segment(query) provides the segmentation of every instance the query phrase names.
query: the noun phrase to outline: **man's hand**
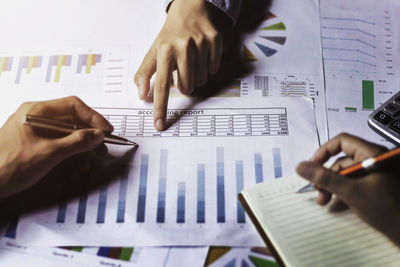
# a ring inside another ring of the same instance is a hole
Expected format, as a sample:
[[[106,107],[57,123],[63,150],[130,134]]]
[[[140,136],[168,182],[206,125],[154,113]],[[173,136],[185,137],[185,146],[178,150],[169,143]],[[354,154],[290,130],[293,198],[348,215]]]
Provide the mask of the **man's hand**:
[[[364,220],[373,227],[387,235],[395,243],[400,246],[400,231],[398,226],[400,225],[400,197],[399,160],[374,172],[362,176],[355,179],[339,175],[338,172],[342,169],[368,158],[376,156],[386,151],[385,148],[350,135],[346,134],[340,134],[322,146],[314,155],[311,161],[300,163],[297,168],[297,172],[303,177],[313,183],[321,189],[317,200],[320,205],[327,205],[331,200],[332,194],[345,203],[358,214],[358,216]],[[326,169],[321,165],[331,157],[339,153],[343,151],[346,156],[338,159],[332,166],[331,169]]]
[[[154,73],[157,72],[154,90],[154,125],[157,130],[163,130],[166,126],[166,112],[168,103],[169,91],[173,71],[177,70],[177,88],[184,94],[191,94],[196,86],[202,86],[207,82],[208,74],[215,74],[219,68],[219,64],[222,51],[222,39],[211,21],[210,15],[211,9],[216,8],[204,0],[175,0],[171,5],[169,9],[167,18],[164,25],[152,46],[146,55],[140,67],[135,76],[135,82],[138,88],[139,97],[144,100],[150,92],[150,80]]]
[[[95,148],[103,142],[104,136],[104,132],[112,132],[113,128],[111,124],[99,114],[90,108],[79,99],[75,97],[68,97],[66,98],[41,102],[24,103],[19,108],[7,121],[0,130],[0,198],[7,197],[22,191],[35,184],[51,170],[63,160],[75,154],[85,152]],[[27,126],[23,124],[26,114],[30,114],[43,116],[51,118],[68,119],[78,123],[84,124],[91,128],[76,131],[64,137],[60,137],[56,138],[49,132]]]

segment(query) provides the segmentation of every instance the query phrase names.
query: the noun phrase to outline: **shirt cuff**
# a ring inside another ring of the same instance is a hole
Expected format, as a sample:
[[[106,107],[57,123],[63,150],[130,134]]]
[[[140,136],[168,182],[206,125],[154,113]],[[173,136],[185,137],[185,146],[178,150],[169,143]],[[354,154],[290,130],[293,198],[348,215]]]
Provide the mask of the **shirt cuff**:
[[[233,23],[233,25],[235,25],[239,16],[241,8],[242,0],[205,0],[208,2],[212,4],[218,8],[230,17]]]
[[[233,25],[235,25],[240,13],[242,2],[242,0],[204,0],[212,4],[218,8],[230,17],[232,21]],[[170,5],[173,0],[166,0],[165,3],[166,11],[168,11]]]

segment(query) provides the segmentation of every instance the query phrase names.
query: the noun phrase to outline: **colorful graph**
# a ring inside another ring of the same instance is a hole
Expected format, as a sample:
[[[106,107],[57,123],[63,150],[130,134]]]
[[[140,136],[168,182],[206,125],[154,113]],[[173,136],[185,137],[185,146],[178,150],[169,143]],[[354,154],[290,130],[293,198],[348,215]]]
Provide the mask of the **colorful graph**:
[[[149,194],[148,185],[149,187],[148,174],[149,169],[155,166],[149,166],[149,154],[142,153],[140,157],[139,177],[139,188],[133,189],[138,191],[136,204],[137,206],[136,219],[136,223],[147,223],[146,214],[151,209],[155,209],[156,214],[155,223],[162,224],[166,222],[166,206],[167,200],[176,202],[176,210],[170,214],[176,214],[175,220],[178,225],[187,222],[187,209],[195,210],[193,219],[198,224],[205,224],[207,220],[206,215],[206,195],[208,200],[216,203],[216,219],[212,219],[219,223],[225,223],[228,221],[226,208],[234,200],[236,212],[235,220],[238,224],[242,224],[246,223],[246,218],[244,210],[236,198],[232,200],[227,193],[226,175],[227,169],[225,168],[230,168],[225,161],[225,147],[216,147],[215,156],[216,180],[215,185],[216,189],[214,197],[206,194],[206,165],[202,163],[194,165],[195,173],[194,183],[183,181],[175,181],[173,185],[177,193],[176,198],[169,199],[167,189],[168,180],[167,176],[168,156],[168,149],[160,149],[159,173],[158,182],[158,193],[154,196]],[[116,223],[125,223],[125,219],[128,191],[128,173],[119,178],[117,207],[113,216]],[[108,193],[108,185],[103,185],[98,191],[97,210],[95,221],[98,224],[106,224],[106,212],[113,209],[107,209]],[[77,224],[83,224],[92,220],[87,218],[88,195],[83,189],[77,201],[77,207],[72,219]],[[282,177],[281,149],[277,147],[273,147],[269,152],[273,169],[272,176],[276,178]],[[245,180],[244,164],[243,160],[236,160],[232,166],[235,170],[236,187],[235,190],[236,194],[240,193],[244,188]],[[252,160],[255,174],[255,183],[260,183],[264,181],[263,156],[267,157],[269,156],[256,151]],[[66,223],[68,202],[60,202],[55,220],[58,223]],[[195,205],[188,207],[187,198],[187,192],[193,192],[197,192],[195,199]],[[157,205],[153,207],[148,204],[149,200],[155,197],[157,200]],[[190,187],[197,187],[194,191]]]
[[[97,63],[101,63],[102,55],[98,54],[80,54],[78,58],[77,71],[75,71],[79,74],[83,72],[82,71],[83,67],[86,67],[85,73],[88,74],[90,74],[93,66],[96,66]]]
[[[0,76],[2,72],[4,72],[11,71],[13,63],[13,57],[0,57]]]
[[[244,44],[242,51],[242,57],[243,61],[249,63],[258,61],[260,56],[266,57],[270,57],[274,55],[278,52],[279,47],[285,44],[287,39],[286,34],[286,27],[284,23],[280,21],[273,13],[270,12],[269,11],[265,17],[263,22],[257,31],[255,36],[254,36]]]
[[[374,108],[374,81],[367,80],[363,80],[362,83],[362,105],[363,109],[373,110]]]
[[[48,67],[47,69],[45,81],[47,83],[49,83],[52,75],[53,67],[57,67],[56,68],[54,79],[54,83],[58,83],[60,82],[61,70],[63,66],[70,66],[71,64],[72,55],[55,55],[49,57]]]
[[[132,256],[135,250],[135,248],[131,247],[98,247],[97,250],[96,255],[102,257],[104,257],[112,259],[120,260],[128,262],[131,261]],[[86,251],[84,247],[61,247],[62,249],[71,250],[77,252],[84,252]]]
[[[267,248],[260,247],[246,248],[219,247],[218,247],[210,247],[205,263],[205,266],[209,267],[234,267],[238,266],[243,267],[275,267],[279,266],[275,261],[270,252]]]
[[[43,56],[24,56],[20,58],[19,64],[15,81],[16,84],[19,84],[21,82],[21,78],[23,70],[26,69],[26,74],[31,74],[33,68],[40,68],[42,65]]]

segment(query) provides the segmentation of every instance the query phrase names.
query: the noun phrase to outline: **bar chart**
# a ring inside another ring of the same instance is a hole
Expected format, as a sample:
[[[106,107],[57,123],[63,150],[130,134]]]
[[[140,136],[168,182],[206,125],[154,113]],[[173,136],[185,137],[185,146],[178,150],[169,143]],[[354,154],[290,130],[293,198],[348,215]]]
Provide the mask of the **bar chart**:
[[[173,109],[168,111],[180,115],[179,123],[189,119],[192,128],[199,126],[199,117],[204,116],[212,117],[228,130],[233,117],[238,116],[248,117],[247,127],[254,130],[253,135],[244,135],[236,136],[232,134],[195,136],[129,137],[129,125],[121,122],[129,121],[133,116],[151,115],[151,110],[130,108],[98,109],[102,114],[107,115],[119,135],[125,136],[139,143],[139,148],[133,152],[133,157],[125,158],[130,153],[129,147],[109,145],[110,161],[124,159],[122,164],[118,162],[117,173],[108,162],[98,169],[94,169],[84,177],[79,178],[79,182],[72,190],[78,194],[54,205],[52,209],[42,213],[37,213],[20,220],[18,236],[24,237],[23,231],[35,231],[32,227],[45,232],[41,241],[61,243],[65,246],[84,236],[90,235],[89,239],[82,239],[87,246],[107,234],[108,245],[188,245],[199,246],[207,244],[224,245],[246,244],[259,246],[262,242],[238,200],[238,195],[245,187],[273,179],[279,179],[293,172],[297,163],[311,155],[317,145],[317,140],[313,126],[314,120],[312,112],[304,112],[295,105],[289,107],[281,104],[288,102],[305,103],[311,108],[312,102],[306,99],[280,98],[270,99],[268,107],[260,108],[265,105],[264,101],[247,100],[253,104],[251,108],[240,108],[230,103],[231,108],[221,109],[212,107],[219,97],[189,110]],[[279,119],[285,126],[281,133],[266,135],[260,134],[266,125],[272,124],[271,116],[277,116],[276,122],[279,127]],[[296,116],[307,117],[307,121],[290,120],[289,114],[296,112]],[[99,180],[108,182],[92,188],[88,187]],[[224,99],[226,106],[231,102],[237,103],[237,98]],[[67,231],[68,235],[53,235],[60,231]],[[292,129],[301,129],[301,135]],[[292,127],[301,122],[301,127]],[[118,132],[124,127],[126,132]],[[261,120],[262,130],[258,129]],[[248,102],[240,100],[241,105]],[[113,171],[109,172],[108,165]]]
[[[2,52],[2,56],[0,56],[0,83],[10,89],[14,87],[41,92],[51,93],[55,92],[62,93],[73,93],[79,96],[92,93],[96,91],[101,94],[118,94],[124,92],[126,83],[129,62],[130,48],[126,46],[105,46],[93,47],[77,46],[50,48],[41,50],[39,49],[18,49]],[[10,90],[11,93],[16,90]]]
[[[205,181],[211,179],[205,176],[206,171],[204,163],[193,166],[197,173],[195,178],[196,182],[191,182],[190,186],[197,186],[197,188],[191,191],[196,192],[196,202],[194,207],[188,207],[186,203],[186,198],[188,183],[181,181],[175,182],[171,177],[167,177],[166,170],[167,166],[168,150],[162,149],[160,152],[158,192],[153,196],[149,196],[148,189],[149,184],[148,169],[155,166],[149,166],[149,154],[141,154],[140,159],[139,184],[137,202],[136,223],[147,223],[146,212],[150,209],[156,209],[156,223],[161,224],[166,222],[166,202],[171,201],[166,190],[168,183],[175,183],[176,199],[176,223],[185,223],[186,210],[189,208],[196,210],[191,221],[196,221],[197,225],[206,223],[206,218],[205,214],[207,203],[205,185]],[[213,197],[216,201],[216,223],[224,223],[227,221],[226,214],[226,205],[230,206],[232,205],[227,203],[226,190],[226,176],[225,168],[233,166],[227,166],[224,159],[225,153],[223,147],[217,147],[215,156],[216,160],[216,195]],[[118,184],[118,198],[114,222],[119,223],[124,223],[126,210],[128,190],[128,176],[126,175],[119,179]],[[102,224],[106,223],[107,198],[108,186],[102,186],[98,192],[98,198],[95,224]],[[280,178],[283,174],[280,148],[274,147],[270,152],[273,163],[273,178]],[[88,196],[87,194],[83,194],[79,197],[76,215],[76,224],[84,224],[86,221],[86,215]],[[244,188],[244,165],[243,160],[237,160],[235,165],[236,195]],[[263,181],[263,162],[261,153],[254,153],[254,172],[255,178],[254,183],[259,183]],[[67,215],[67,203],[65,202],[59,204],[58,210],[54,219],[56,223],[65,223],[65,219]],[[239,224],[246,223],[245,214],[243,209],[237,200],[232,199],[237,213],[234,217]],[[153,207],[149,207],[149,199],[154,199],[157,198],[157,205]]]
[[[362,105],[363,109],[374,110],[374,93],[375,95],[374,88],[374,81],[367,80],[363,80],[362,83]]]
[[[339,73],[331,73],[326,75],[329,78],[331,91],[327,95],[329,98],[327,112],[329,119],[329,125],[332,136],[344,131],[357,135],[361,135],[369,140],[386,145],[382,138],[374,132],[364,123],[372,111],[396,92],[396,81],[388,79],[383,76],[379,78],[375,75],[347,75]],[[349,85],[345,87],[341,87],[345,81]],[[341,96],[341,101],[336,97],[339,95]]]
[[[157,223],[161,223],[165,222],[165,215],[166,195],[166,181],[167,159],[168,151],[163,149],[160,154],[160,159],[159,184],[159,188],[157,206]]]
[[[4,72],[10,72],[12,68],[13,64],[13,57],[0,57],[0,75]]]
[[[41,56],[25,56],[20,58],[15,80],[15,84],[19,84],[21,81],[22,75],[24,70],[26,69],[25,75],[26,74],[27,75],[31,74],[33,69],[40,68],[42,65],[43,57]]]
[[[46,78],[45,82],[48,83],[50,82],[52,75],[53,67],[55,67],[56,68],[54,76],[54,83],[59,83],[60,81],[61,74],[61,70],[63,66],[71,66],[71,63],[72,55],[59,55],[57,56],[50,56],[49,59],[48,66],[46,74]]]
[[[80,54],[78,60],[76,73],[82,73],[82,69],[85,65],[85,72],[83,73],[89,74],[91,73],[92,67],[101,62],[102,55],[100,54]]]

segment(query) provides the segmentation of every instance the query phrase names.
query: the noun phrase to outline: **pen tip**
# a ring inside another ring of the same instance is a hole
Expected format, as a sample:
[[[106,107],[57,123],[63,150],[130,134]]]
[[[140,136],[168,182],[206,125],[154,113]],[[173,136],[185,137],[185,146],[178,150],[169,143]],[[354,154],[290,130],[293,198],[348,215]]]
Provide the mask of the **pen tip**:
[[[315,189],[314,185],[310,183],[311,184],[308,184],[305,186],[301,188],[297,191],[295,192],[298,193],[303,193],[308,192],[316,190]]]
[[[137,148],[138,147],[140,146],[138,144],[134,142],[129,140],[129,144],[130,144]]]

